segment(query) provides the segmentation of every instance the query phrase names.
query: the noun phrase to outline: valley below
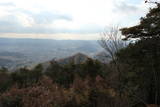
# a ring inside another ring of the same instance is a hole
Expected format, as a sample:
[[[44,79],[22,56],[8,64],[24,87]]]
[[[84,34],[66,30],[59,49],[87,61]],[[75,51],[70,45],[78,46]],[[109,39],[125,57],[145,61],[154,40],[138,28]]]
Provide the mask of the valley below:
[[[54,60],[65,58],[73,55],[77,53],[81,53],[85,54],[90,57],[94,57],[97,54],[102,51],[102,49],[99,45],[97,41],[77,40],[58,40],[40,39],[15,39],[9,38],[11,39],[5,38],[0,38],[0,67],[5,67],[12,70],[16,68],[18,68],[26,66],[33,66],[39,63],[45,62],[50,60]]]

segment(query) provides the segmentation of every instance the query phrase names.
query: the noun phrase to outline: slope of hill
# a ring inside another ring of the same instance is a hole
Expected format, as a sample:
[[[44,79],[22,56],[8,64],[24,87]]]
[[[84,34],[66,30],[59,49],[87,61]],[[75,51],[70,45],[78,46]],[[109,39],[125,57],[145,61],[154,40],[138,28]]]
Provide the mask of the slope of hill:
[[[86,55],[82,53],[78,53],[76,54],[75,54],[71,56],[59,59],[54,59],[50,61],[46,61],[46,62],[40,64],[43,66],[43,70],[46,71],[47,67],[48,69],[51,64],[56,64],[57,63],[61,65],[65,65],[71,63],[76,64],[80,64],[84,62],[88,59],[91,58]],[[34,67],[33,65],[32,69]]]
[[[58,63],[61,64],[66,64],[70,63],[79,64],[85,62],[89,57],[87,55],[80,53],[78,53],[74,55],[69,57],[57,60]]]
[[[52,59],[52,60],[41,63],[42,67],[43,66],[44,71],[52,64],[50,63],[54,64],[57,64],[64,65],[72,63],[73,64],[81,64],[85,62],[89,59],[97,60],[102,63],[109,63],[111,60],[111,58],[107,58],[105,55],[107,54],[105,52],[101,52],[91,57],[86,55],[87,54],[81,53],[77,53],[71,56],[59,59]],[[33,65],[32,69],[34,67]]]

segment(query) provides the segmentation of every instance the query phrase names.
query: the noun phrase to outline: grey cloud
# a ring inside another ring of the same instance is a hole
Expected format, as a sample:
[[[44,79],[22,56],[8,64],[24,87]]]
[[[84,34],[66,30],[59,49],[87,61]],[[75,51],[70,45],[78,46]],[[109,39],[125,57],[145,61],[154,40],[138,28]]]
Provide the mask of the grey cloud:
[[[42,13],[34,14],[30,14],[33,16],[31,16],[35,21],[36,23],[41,24],[48,24],[52,22],[52,21],[64,19],[63,20],[71,21],[72,19],[72,17],[68,15],[58,14],[56,14],[52,12],[40,12]]]
[[[35,23],[40,24],[48,24],[56,20],[61,20],[61,19],[69,21],[72,21],[72,16],[70,15],[65,14],[57,13],[53,11],[43,11],[39,13],[34,13],[30,11],[24,10],[15,10],[26,14],[34,19]]]
[[[45,11],[38,13],[34,13],[30,11],[17,9],[13,10],[8,11],[13,14],[11,15],[5,16],[0,18],[0,33],[53,33],[64,32],[58,29],[54,29],[46,27],[49,26],[47,25],[57,20],[61,20],[72,21],[72,17],[70,15],[55,13],[56,12]],[[16,13],[19,12],[25,14],[33,19],[35,24],[37,25],[35,26],[34,26],[29,27],[23,26],[22,22],[21,24],[20,22],[16,15],[19,15],[14,13]],[[43,24],[45,26],[39,26],[39,24]]]
[[[60,20],[73,21],[72,16],[71,16],[67,14],[58,13],[53,11],[43,11],[39,13],[34,13],[31,11],[26,10],[17,8],[13,9],[8,11],[12,14],[4,17],[1,17],[0,20],[0,33],[34,33],[38,34],[42,33],[46,34],[63,33],[78,33],[82,34],[93,33],[99,33],[103,31],[104,27],[105,26],[99,26],[92,24],[94,25],[83,26],[79,29],[70,29],[64,28],[66,29],[56,28],[48,28],[49,24],[55,21]],[[34,20],[35,25],[28,27],[23,25],[19,20],[16,15],[20,14],[18,13],[22,13],[28,16]]]
[[[114,7],[113,12],[118,12],[124,14],[131,14],[136,12],[140,10],[139,7],[135,6],[137,5],[132,5],[125,2],[118,2],[120,3],[115,3],[114,5],[115,9]]]
[[[66,29],[68,28],[64,29],[48,28],[44,26],[40,26],[26,27],[23,26],[18,22],[16,20],[8,21],[5,20],[5,21],[0,20],[0,33],[26,33],[30,34],[28,33],[44,34],[48,34],[63,33],[77,33],[82,34],[95,33],[99,33],[103,31],[104,29],[104,27],[103,26],[99,26],[93,25],[89,27],[88,26],[84,27],[84,26],[80,29]],[[14,19],[13,15],[12,18]]]
[[[48,24],[49,24],[57,20],[62,20],[71,21],[73,20],[71,16],[69,15],[57,13],[55,12],[45,11],[38,13],[34,13],[30,11],[24,10],[16,9],[9,12],[13,14],[0,18],[0,33],[33,33],[39,34],[42,33],[46,34],[63,33],[78,33],[82,34],[93,33],[98,33],[102,32],[104,27],[99,26],[92,24],[94,25],[85,26],[80,27],[82,28],[75,30],[77,29],[69,29],[65,28],[65,29],[52,28],[48,28]],[[18,12],[25,14],[33,19],[36,24],[36,26],[27,27],[22,24],[17,18],[16,14],[14,14]],[[41,26],[38,24],[41,24],[45,26]]]

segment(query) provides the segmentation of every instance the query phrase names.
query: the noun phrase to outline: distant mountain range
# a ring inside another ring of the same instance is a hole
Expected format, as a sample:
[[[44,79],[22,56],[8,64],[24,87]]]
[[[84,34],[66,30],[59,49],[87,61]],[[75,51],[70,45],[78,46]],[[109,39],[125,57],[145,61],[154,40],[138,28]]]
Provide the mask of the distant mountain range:
[[[52,59],[57,60],[59,60],[60,63],[66,63],[72,61],[74,61],[78,63],[78,61],[81,61],[81,56],[85,57],[86,55],[93,58],[94,56],[102,51],[102,49],[97,42],[98,41],[76,40],[58,40],[38,39],[14,39],[0,38],[0,67],[4,66],[10,69],[14,69],[19,67],[28,66],[33,66],[39,63],[46,62]],[[84,54],[79,54],[82,53]]]
[[[58,62],[60,64],[64,64],[62,65],[70,63],[76,64],[79,64],[84,62],[87,61],[90,57],[87,56],[87,55],[80,53],[78,53],[74,55],[69,57],[57,60],[55,61]]]

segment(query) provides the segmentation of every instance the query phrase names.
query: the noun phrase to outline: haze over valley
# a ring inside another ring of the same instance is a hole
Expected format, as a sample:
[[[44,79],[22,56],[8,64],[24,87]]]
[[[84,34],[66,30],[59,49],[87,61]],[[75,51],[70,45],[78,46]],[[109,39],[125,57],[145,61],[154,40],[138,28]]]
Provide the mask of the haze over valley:
[[[15,67],[30,66],[35,65],[42,62],[48,61],[52,59],[59,59],[67,57],[73,55],[77,53],[83,53],[91,57],[102,51],[102,49],[99,45],[97,41],[91,40],[62,40],[36,39],[17,39],[9,38],[11,39],[5,38],[0,38],[0,66],[6,67],[12,69],[17,68]]]

